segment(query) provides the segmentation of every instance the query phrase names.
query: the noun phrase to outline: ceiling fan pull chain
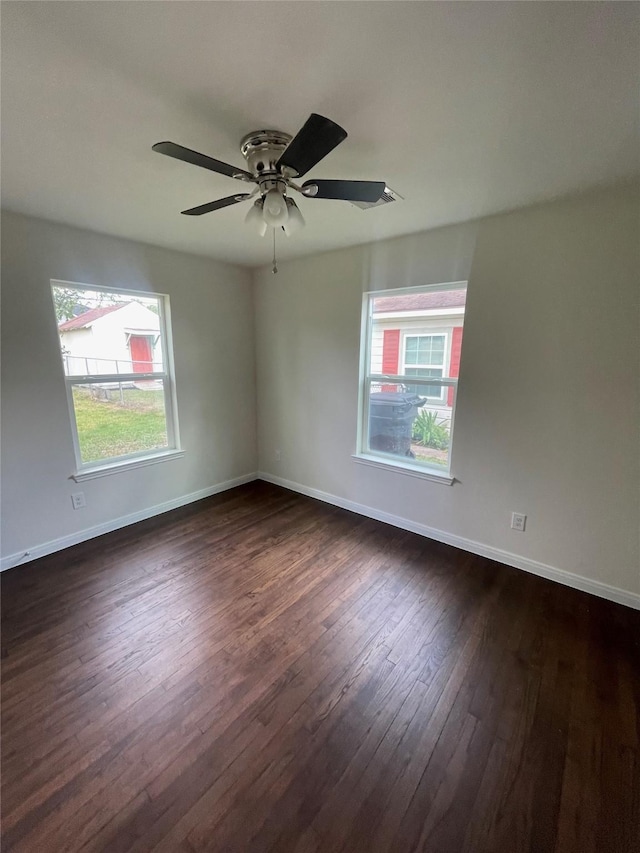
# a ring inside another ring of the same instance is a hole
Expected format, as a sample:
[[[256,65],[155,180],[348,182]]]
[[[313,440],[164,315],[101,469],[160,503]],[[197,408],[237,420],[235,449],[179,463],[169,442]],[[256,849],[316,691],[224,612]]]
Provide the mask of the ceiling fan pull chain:
[[[273,228],[273,262],[272,273],[276,275],[278,271],[277,267],[276,254],[276,228]]]

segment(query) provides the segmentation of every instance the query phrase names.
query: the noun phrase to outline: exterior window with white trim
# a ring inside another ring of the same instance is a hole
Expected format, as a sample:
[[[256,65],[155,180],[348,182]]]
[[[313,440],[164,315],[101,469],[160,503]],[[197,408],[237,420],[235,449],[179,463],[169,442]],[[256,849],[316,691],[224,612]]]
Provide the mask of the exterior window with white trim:
[[[179,449],[168,295],[120,289],[107,289],[81,284],[52,281],[52,292],[71,419],[78,474],[163,456]]]
[[[361,355],[360,405],[357,456],[448,478],[451,472],[451,455],[466,299],[466,282],[374,292],[364,294]]]
[[[416,376],[440,379],[444,376],[444,364],[446,345],[446,334],[435,334],[433,335],[405,335],[404,342],[404,362],[402,374],[408,376]],[[444,388],[438,385],[428,386],[407,385],[407,389],[427,397],[429,400],[441,402],[444,398]]]

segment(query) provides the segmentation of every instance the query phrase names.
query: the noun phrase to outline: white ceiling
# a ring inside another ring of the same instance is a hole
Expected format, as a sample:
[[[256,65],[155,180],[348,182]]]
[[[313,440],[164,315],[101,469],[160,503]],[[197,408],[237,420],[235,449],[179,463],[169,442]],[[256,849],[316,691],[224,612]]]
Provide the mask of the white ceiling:
[[[313,110],[345,126],[350,137],[306,177],[383,179],[406,200],[366,212],[340,201],[299,199],[308,226],[303,233],[279,239],[279,256],[285,258],[412,232],[492,213],[638,173],[638,89],[639,7],[638,3],[348,2],[125,2],[2,2],[2,200],[7,208],[113,234],[249,265],[268,262],[272,247],[242,223],[248,206],[239,205],[197,218],[180,216],[179,210],[245,189],[241,183],[151,152],[151,144],[167,139],[243,167],[237,143],[249,131],[267,126],[295,133]]]

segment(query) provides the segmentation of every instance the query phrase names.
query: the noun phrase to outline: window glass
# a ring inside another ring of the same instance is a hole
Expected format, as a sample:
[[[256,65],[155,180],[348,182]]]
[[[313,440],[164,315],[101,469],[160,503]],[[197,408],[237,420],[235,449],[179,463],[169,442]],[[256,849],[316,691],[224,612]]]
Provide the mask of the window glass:
[[[167,368],[167,355],[170,345],[167,321],[168,296],[120,290],[110,291],[73,284],[52,282],[52,291],[64,371],[68,389],[78,470],[111,462],[177,448],[176,421],[172,396],[172,379]]]
[[[407,384],[405,388],[415,394],[422,394],[434,400],[442,400],[444,392],[442,386],[436,385],[416,386],[418,385]],[[441,379],[444,371],[440,368],[421,368],[405,367],[404,374],[408,376],[416,376]]]
[[[423,336],[407,336],[405,339],[405,365],[440,365],[444,363],[445,335],[425,335]]]
[[[407,289],[365,295],[366,306],[363,342],[366,349],[366,370],[361,382],[361,404],[364,408],[359,439],[359,452],[401,462],[406,465],[449,473],[466,298],[466,285],[457,283],[453,285]]]
[[[143,451],[157,451],[168,447],[167,427],[163,386],[161,382],[148,381],[144,383],[90,383],[72,386],[72,395],[82,464],[106,460]]]

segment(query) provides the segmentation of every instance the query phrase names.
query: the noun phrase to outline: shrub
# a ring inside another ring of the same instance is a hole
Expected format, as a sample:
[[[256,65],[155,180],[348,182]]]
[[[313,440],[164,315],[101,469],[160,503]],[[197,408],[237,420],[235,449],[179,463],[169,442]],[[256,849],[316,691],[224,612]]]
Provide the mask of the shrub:
[[[434,449],[443,450],[447,448],[449,444],[449,432],[443,422],[438,422],[436,413],[422,410],[418,415],[413,423],[412,432],[412,436],[413,440],[425,447],[429,447]]]

